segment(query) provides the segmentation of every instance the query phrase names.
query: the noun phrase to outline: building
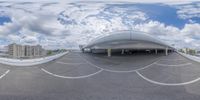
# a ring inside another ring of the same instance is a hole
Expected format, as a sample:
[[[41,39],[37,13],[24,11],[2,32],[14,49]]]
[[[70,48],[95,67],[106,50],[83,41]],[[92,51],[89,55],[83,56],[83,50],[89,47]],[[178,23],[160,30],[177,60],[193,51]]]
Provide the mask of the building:
[[[197,51],[197,52],[196,56],[200,57],[200,51]]]
[[[84,46],[80,46],[80,49],[84,52],[90,50],[90,52],[95,53],[107,53],[108,56],[112,56],[110,55],[114,52],[121,52],[121,54],[123,54],[128,51],[137,50],[152,52],[154,52],[157,54],[158,52],[162,52],[166,54],[164,55],[168,55],[168,52],[174,51],[175,49],[162,41],[155,38],[143,32],[139,31],[117,31],[119,32],[114,32],[109,35],[99,38],[95,39],[86,45]]]
[[[0,49],[0,56],[3,57],[8,57],[8,51],[7,47],[4,47]]]
[[[38,45],[34,46],[26,45],[21,45],[14,43],[9,45],[8,46],[8,52],[11,57],[16,58],[32,58],[44,56],[46,55],[45,52],[45,50],[41,47],[43,46]]]
[[[198,51],[194,49],[188,48],[183,48],[179,50],[181,51],[181,52],[192,55],[197,55],[198,53]]]
[[[10,44],[8,47],[8,51],[9,55],[14,56],[12,57],[16,57],[20,56],[18,50],[19,52],[18,48],[19,48],[17,44],[13,43],[15,44]]]

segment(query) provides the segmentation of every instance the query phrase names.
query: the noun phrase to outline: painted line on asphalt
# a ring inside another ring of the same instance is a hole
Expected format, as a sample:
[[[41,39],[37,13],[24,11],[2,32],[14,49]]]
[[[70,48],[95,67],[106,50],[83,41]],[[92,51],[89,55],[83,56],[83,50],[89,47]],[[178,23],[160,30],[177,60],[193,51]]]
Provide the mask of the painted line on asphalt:
[[[80,58],[81,58],[87,63],[90,65],[91,65],[99,69],[104,69],[90,62],[80,55],[79,54]]]
[[[68,65],[76,65],[85,64],[87,63],[68,63],[57,61],[56,63]]]
[[[132,70],[124,71],[120,71],[114,70],[104,69],[105,71],[117,73],[126,73],[135,72],[139,70],[145,69],[152,66],[153,65],[160,60],[156,60],[156,61],[141,68],[136,69]]]
[[[89,64],[97,68],[102,69],[105,71],[109,72],[120,73],[127,73],[134,72],[138,70],[141,70],[147,68],[151,66],[157,62],[161,60],[160,59],[163,57],[156,58],[158,59],[154,62],[141,68],[136,69],[132,70],[124,71],[113,70],[102,68],[92,63],[85,58],[80,55],[79,56]]]
[[[160,57],[159,59],[152,63],[144,67],[137,69],[136,71],[145,69],[153,65],[161,60]]]
[[[95,75],[103,71],[103,69],[101,69],[98,71],[94,73],[88,75],[80,76],[73,77],[65,76],[58,75],[50,72],[42,68],[41,69],[41,70],[48,74],[53,76],[56,77],[68,79],[78,79],[90,77]]]
[[[9,70],[8,70],[0,76],[0,80],[1,79],[7,74],[11,71]]]
[[[168,86],[177,86],[186,85],[194,83],[198,81],[200,81],[200,77],[191,81],[179,83],[165,83],[154,81],[142,75],[140,72],[136,71],[136,72],[140,77],[149,82],[154,84]]]
[[[156,61],[155,61],[152,63],[141,68],[136,69],[132,70],[124,71],[112,70],[103,68],[96,65],[92,63],[85,58],[80,55],[79,56],[89,64],[97,68],[99,68],[109,72],[120,73],[125,73],[136,72],[140,70],[146,69],[146,68],[150,67],[155,64],[161,60],[163,59],[161,58],[165,58],[165,56],[157,58]]]
[[[179,64],[171,65],[158,63],[155,63],[155,65],[164,66],[174,67],[185,66],[193,64],[191,63]]]
[[[67,76],[58,75],[48,71],[43,68],[41,68],[42,71],[46,73],[55,77],[63,78],[68,79],[78,79],[90,77],[99,73],[103,71],[103,69],[101,68],[95,67],[99,69],[100,70],[96,72],[88,75],[80,76],[73,77]],[[67,63],[61,62],[57,62],[60,63],[65,64]],[[89,63],[84,63],[84,64],[88,64],[93,65]],[[79,56],[79,55],[78,54],[78,56]],[[69,63],[68,62],[68,64],[69,64]]]

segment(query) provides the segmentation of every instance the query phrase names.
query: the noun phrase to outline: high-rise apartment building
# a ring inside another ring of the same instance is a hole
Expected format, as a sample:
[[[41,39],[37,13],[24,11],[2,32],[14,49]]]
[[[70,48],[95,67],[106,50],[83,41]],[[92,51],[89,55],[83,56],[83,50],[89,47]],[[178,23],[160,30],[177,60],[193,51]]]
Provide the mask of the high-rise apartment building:
[[[9,55],[13,57],[14,58],[31,58],[44,56],[46,55],[45,50],[41,47],[43,46],[38,45],[34,46],[26,45],[19,45],[15,43],[11,44],[8,46],[8,51]]]

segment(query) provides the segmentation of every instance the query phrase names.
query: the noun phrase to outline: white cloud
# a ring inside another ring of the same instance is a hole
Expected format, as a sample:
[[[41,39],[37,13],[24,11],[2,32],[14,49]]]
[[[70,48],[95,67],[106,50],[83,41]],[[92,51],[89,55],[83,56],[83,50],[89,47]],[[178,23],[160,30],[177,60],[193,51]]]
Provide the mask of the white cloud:
[[[54,37],[55,39],[60,36],[63,37],[68,36],[68,30],[65,29],[65,26],[61,25],[57,20],[57,14],[61,11],[56,12],[52,12],[47,10],[43,10],[31,9],[32,11],[29,12],[29,9],[23,10],[24,9],[23,6],[31,6],[29,5],[20,5],[19,8],[21,8],[22,6],[23,9],[10,8],[5,7],[5,9],[1,9],[9,13],[8,15],[11,17],[12,21],[13,22],[7,23],[6,23],[2,26],[0,26],[0,37],[3,38],[7,39],[10,43],[14,42],[18,43],[27,44],[36,44],[40,43],[40,38],[45,39],[43,38],[49,39],[46,37]]]
[[[64,24],[69,31],[75,37],[79,37],[75,39],[78,39],[77,44],[81,43],[87,43],[93,39],[100,36],[103,36],[110,33],[108,32],[110,32],[118,30],[126,30],[130,28],[130,25],[135,23],[141,22],[147,20],[147,18],[146,14],[136,9],[128,9],[120,7],[115,6],[107,9],[107,5],[103,3],[97,3],[97,5],[82,3],[79,5],[74,5],[76,6],[70,5],[69,6],[70,8],[68,9],[59,16],[59,19],[62,24]]]
[[[12,19],[12,23],[7,23],[3,26],[0,26],[0,37],[5,38],[11,42],[34,44],[41,44],[45,47],[50,49],[63,48],[77,48],[79,44],[85,44],[92,40],[92,39],[110,34],[109,32],[120,30],[126,30],[131,28],[135,30],[139,30],[147,32],[154,36],[159,38],[165,41],[170,44],[175,44],[179,47],[184,47],[188,46],[196,48],[199,48],[200,41],[199,37],[200,29],[200,24],[193,22],[190,24],[186,24],[182,30],[173,26],[168,26],[163,23],[149,19],[147,15],[143,12],[137,9],[133,9],[121,8],[116,6],[108,10],[103,10],[107,7],[106,3],[77,3],[79,4],[72,3],[68,4],[64,3],[30,3],[26,4],[16,3],[11,2],[10,7],[3,7],[4,9]],[[191,10],[182,10],[184,11],[179,11],[179,15],[185,14],[185,12]],[[59,13],[65,10],[62,14],[58,16]],[[56,20],[59,16],[60,21]],[[60,24],[61,21],[64,25]],[[9,4],[3,4],[4,6]],[[149,0],[145,2],[150,2]]]
[[[195,17],[196,17],[200,18],[200,2],[196,3],[195,4],[193,3],[186,4],[178,5],[175,7],[178,9],[177,13],[180,18],[185,19],[189,19]]]
[[[20,41],[20,36],[10,34],[6,37],[10,40],[8,41],[19,43]]]
[[[158,38],[164,41],[169,44],[175,44],[177,48],[188,47],[193,48],[200,49],[199,45],[200,43],[200,24],[186,24],[183,29],[179,29],[175,27],[171,26],[166,26],[165,24],[155,21],[151,21],[143,24],[135,25],[133,29],[134,29],[146,32],[157,38]]]
[[[1,1],[14,2],[63,2],[61,3],[66,2],[64,3],[69,2],[67,3],[72,2],[126,2],[141,3],[162,3],[179,4],[188,3],[198,1],[200,0],[95,0],[97,1],[91,0],[58,0],[60,1],[52,0],[3,0]]]

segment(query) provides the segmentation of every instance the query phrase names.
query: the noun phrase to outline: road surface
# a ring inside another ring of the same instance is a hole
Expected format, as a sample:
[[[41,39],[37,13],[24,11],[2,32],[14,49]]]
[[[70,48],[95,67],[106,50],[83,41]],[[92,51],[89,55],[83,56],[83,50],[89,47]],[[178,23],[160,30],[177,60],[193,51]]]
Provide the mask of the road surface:
[[[167,56],[163,56],[162,54],[143,54],[121,55],[109,57],[103,55],[91,54],[75,52],[69,52],[68,54],[57,60],[44,64],[36,66],[28,67],[21,67],[9,66],[1,64],[0,67],[0,100],[199,100],[200,96],[200,64],[183,57],[177,53],[173,53]]]

